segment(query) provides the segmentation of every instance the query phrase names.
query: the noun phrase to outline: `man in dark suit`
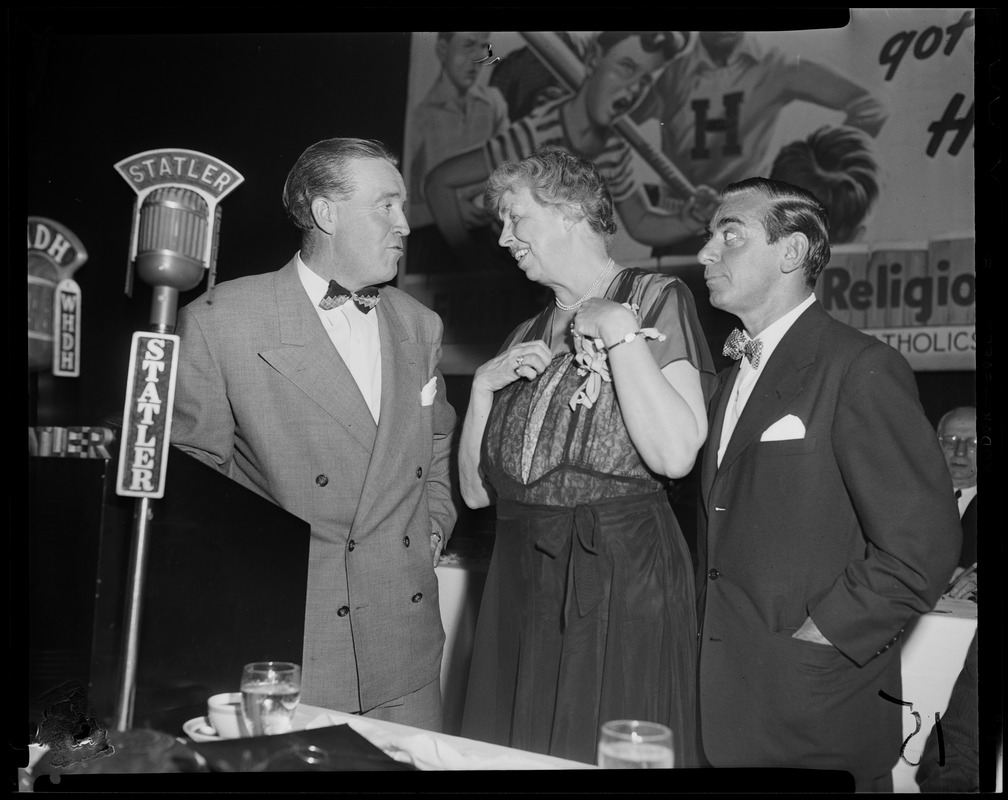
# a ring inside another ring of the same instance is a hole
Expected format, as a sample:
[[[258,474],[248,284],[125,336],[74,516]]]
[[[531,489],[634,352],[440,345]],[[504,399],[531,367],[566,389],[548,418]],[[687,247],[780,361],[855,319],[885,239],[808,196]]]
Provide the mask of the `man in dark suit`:
[[[977,587],[977,439],[976,408],[972,406],[963,406],[952,409],[943,416],[937,426],[938,438],[945,457],[961,519],[963,542],[959,560],[949,591],[950,596],[957,598],[975,596]]]
[[[913,374],[898,351],[830,317],[816,300],[812,288],[830,256],[827,211],[812,193],[789,184],[755,177],[726,187],[710,226],[711,238],[699,253],[713,306],[737,315],[747,332],[734,331],[724,352],[740,361],[720,374],[701,471],[698,571],[700,629],[699,704],[702,744],[713,766],[790,767],[847,770],[854,776],[856,790],[889,790],[901,745],[900,633],[910,620],[932,608],[947,583],[959,555],[960,533],[941,450],[920,405]]]
[[[440,368],[442,319],[407,294],[385,284],[395,277],[409,227],[403,210],[407,193],[394,156],[378,141],[330,138],[309,147],[291,169],[283,193],[285,211],[302,233],[301,249],[283,268],[218,284],[211,304],[201,296],[180,311],[177,332],[182,338],[171,441],[182,449],[311,523],[303,655],[302,702],[436,730],[441,728],[440,668],[444,639],[435,566],[457,518],[449,484],[449,455],[456,414],[446,400]],[[284,557],[280,541],[275,558]]]

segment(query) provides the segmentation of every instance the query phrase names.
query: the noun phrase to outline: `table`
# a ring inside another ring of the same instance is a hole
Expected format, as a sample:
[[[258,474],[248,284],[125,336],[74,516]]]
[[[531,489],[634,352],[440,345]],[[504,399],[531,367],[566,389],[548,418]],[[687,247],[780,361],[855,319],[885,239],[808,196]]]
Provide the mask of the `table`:
[[[338,724],[346,724],[384,751],[398,760],[404,760],[423,770],[497,770],[598,769],[593,765],[465,738],[445,733],[435,733],[414,727],[337,711],[306,706],[307,711],[317,712],[317,716],[305,726],[309,728]]]
[[[444,560],[435,570],[439,583],[439,595],[442,621],[446,636],[441,671],[441,686],[443,702],[443,730],[451,735],[460,733],[477,618],[487,571],[488,561],[484,559],[454,559]]]
[[[486,561],[469,562],[450,560],[437,567],[442,615],[446,638],[441,680],[445,703],[445,732],[437,734],[411,727],[304,704],[299,709],[296,725],[302,727],[346,724],[398,760],[408,758],[422,770],[591,770],[594,766],[467,739],[456,735],[464,701],[475,626],[486,573]],[[918,792],[914,778],[926,740],[934,724],[935,714],[944,712],[977,624],[976,605],[966,601],[941,600],[934,611],[923,616],[906,630],[902,647],[903,699],[914,706],[903,708],[904,754],[893,770],[895,792]],[[33,745],[31,754],[34,764],[44,751]],[[917,723],[914,712],[920,715],[921,731],[913,734]]]
[[[935,713],[943,714],[946,710],[953,686],[965,660],[965,655],[977,626],[977,606],[973,601],[941,599],[931,613],[923,615],[904,631],[902,647],[903,700],[912,703],[912,707],[903,706],[903,753],[893,770],[894,792],[919,792],[915,777],[927,737],[934,726]],[[445,707],[445,732],[458,733],[465,697],[475,624],[486,574],[486,562],[463,560],[439,565],[436,570],[439,581],[442,618],[446,633],[445,653],[442,664],[442,690]],[[919,715],[921,728],[915,735],[916,723],[915,712]]]
[[[327,739],[333,741],[334,726],[347,726],[395,761],[423,771],[598,770],[594,765],[582,763],[400,724],[302,703],[294,714],[293,731],[302,734],[318,730],[319,738],[305,737],[305,741],[324,745],[334,761],[338,759],[356,769],[387,770],[392,764],[357,754],[361,748],[346,750],[345,745],[325,743]],[[208,751],[219,746],[194,732],[195,742],[180,731],[175,739],[169,733],[143,729],[135,729],[124,734],[108,733],[115,750],[129,750],[127,758],[113,752],[112,757],[77,761],[60,774],[96,778],[100,774],[165,774],[208,770],[207,761],[220,756],[219,749],[213,757]],[[48,748],[30,744],[30,760],[27,769],[18,771],[21,790],[30,792],[37,764],[39,773],[52,771],[53,759],[44,760]],[[236,741],[280,743],[292,735]],[[193,766],[181,771],[177,766],[180,755]],[[198,750],[201,744],[208,747],[205,760]],[[285,752],[289,743],[279,746]]]
[[[893,770],[894,792],[919,793],[915,777],[926,742],[935,722],[935,713],[944,714],[956,679],[963,666],[967,650],[977,629],[977,604],[967,600],[943,599],[937,603],[935,610],[920,617],[913,626],[905,629],[902,647],[902,667],[903,701],[912,703],[912,707],[903,706],[903,737],[906,742],[902,756]],[[914,713],[919,715],[920,731],[915,733],[917,722]]]

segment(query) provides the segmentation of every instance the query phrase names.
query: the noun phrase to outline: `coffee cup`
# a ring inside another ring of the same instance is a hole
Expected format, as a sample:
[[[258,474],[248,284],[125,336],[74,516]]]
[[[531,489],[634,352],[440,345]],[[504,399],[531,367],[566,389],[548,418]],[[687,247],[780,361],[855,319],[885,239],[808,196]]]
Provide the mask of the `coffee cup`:
[[[228,692],[214,695],[208,699],[207,707],[208,709],[207,716],[210,724],[221,739],[233,739],[251,736],[249,732],[241,711],[242,696],[240,692]]]

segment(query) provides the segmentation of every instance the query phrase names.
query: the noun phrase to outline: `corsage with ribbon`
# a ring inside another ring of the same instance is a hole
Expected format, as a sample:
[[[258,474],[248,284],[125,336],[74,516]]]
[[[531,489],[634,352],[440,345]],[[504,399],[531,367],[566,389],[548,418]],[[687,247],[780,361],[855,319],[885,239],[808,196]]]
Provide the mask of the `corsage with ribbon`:
[[[570,410],[575,411],[580,404],[590,409],[599,396],[603,381],[608,382],[612,380],[608,365],[608,351],[639,336],[648,339],[666,340],[666,335],[654,328],[641,328],[619,340],[607,349],[601,339],[582,336],[572,331],[575,350],[574,360],[578,364],[577,374],[585,378],[569,401]],[[623,303],[624,307],[629,309],[637,318],[639,306]]]

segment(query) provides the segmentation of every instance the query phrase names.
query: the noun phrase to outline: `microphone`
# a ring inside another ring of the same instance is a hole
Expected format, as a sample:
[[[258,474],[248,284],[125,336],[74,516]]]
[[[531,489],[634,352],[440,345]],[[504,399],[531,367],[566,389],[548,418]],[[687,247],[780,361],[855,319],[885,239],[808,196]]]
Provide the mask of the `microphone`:
[[[151,321],[153,330],[169,334],[175,327],[179,293],[193,288],[199,284],[205,270],[209,273],[208,290],[212,299],[221,216],[219,202],[243,181],[241,174],[221,160],[197,151],[174,148],[167,148],[140,153],[116,163],[115,168],[137,193],[134,208],[130,255],[127,269],[126,294],[131,297],[134,272],[145,282],[153,286]]]
[[[207,234],[210,220],[207,202],[193,191],[175,185],[154,189],[141,205],[138,224],[135,269],[140,278],[154,287],[154,291],[151,321],[159,327],[173,328],[179,293],[195,288],[203,277]],[[219,222],[219,213],[214,219]]]

